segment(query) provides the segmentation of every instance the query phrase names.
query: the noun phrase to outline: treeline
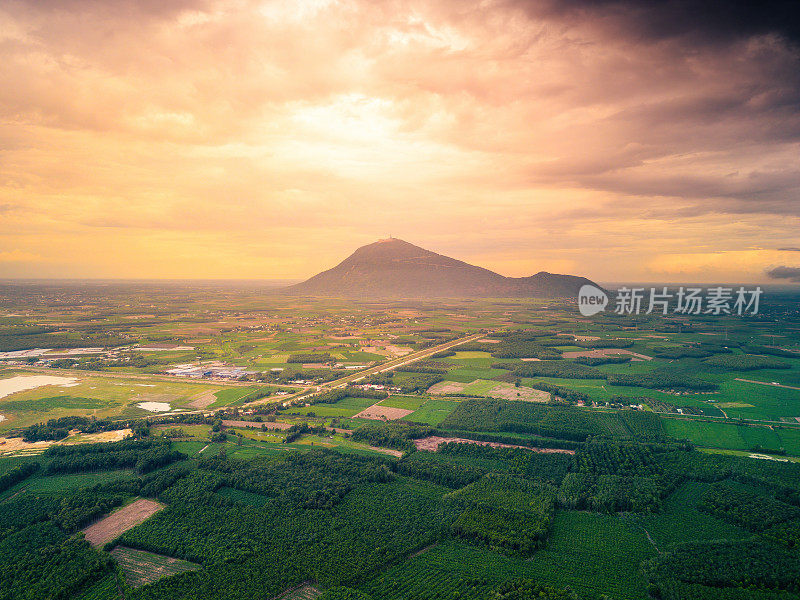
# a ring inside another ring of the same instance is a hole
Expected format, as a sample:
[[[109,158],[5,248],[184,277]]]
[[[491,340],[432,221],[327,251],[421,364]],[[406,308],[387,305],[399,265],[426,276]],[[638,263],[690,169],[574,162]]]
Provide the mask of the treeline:
[[[393,370],[397,372],[410,372],[430,374],[437,374],[442,375],[448,372],[448,364],[434,361],[418,361],[412,364],[397,367]]]
[[[505,401],[492,399],[482,400],[470,400],[461,401],[458,406],[440,425],[444,429],[453,429],[469,431],[530,433],[542,436],[577,441],[585,441],[588,437],[610,433],[600,418],[589,412],[566,406],[548,406],[534,403]]]
[[[780,348],[757,345],[746,345],[742,349],[749,354],[766,355],[770,355],[785,358],[793,358],[800,359],[800,352],[796,351],[792,351]]]
[[[654,512],[660,508],[661,499],[674,489],[681,477],[666,472],[648,447],[642,444],[624,444],[592,442],[577,452],[574,458],[573,472],[566,475],[559,489],[558,498],[560,506],[572,509],[586,509],[602,512],[630,511],[635,512]]]
[[[704,358],[712,356],[712,352],[693,346],[684,346],[673,348],[667,347],[657,348],[653,351],[656,358],[669,359],[675,360],[685,358]]]
[[[39,471],[41,467],[38,462],[30,462],[13,468],[0,476],[0,494]]]
[[[645,387],[649,389],[691,391],[714,391],[718,389],[718,385],[685,373],[677,373],[667,369],[657,369],[651,372],[639,374],[608,374],[607,379],[609,385]]]
[[[552,396],[566,401],[575,403],[580,402],[588,404],[591,403],[588,394],[548,383],[544,382],[535,381],[528,384],[528,387],[539,390],[549,392]]]
[[[37,600],[43,598],[55,600],[68,600],[76,597],[88,585],[104,576],[113,567],[111,557],[97,553],[82,537],[73,535],[77,530],[122,503],[122,496],[95,488],[73,492],[67,492],[61,496],[38,497],[29,495],[0,504],[0,600]]]
[[[318,509],[330,509],[339,503],[354,487],[367,482],[384,483],[395,477],[389,464],[385,459],[359,456],[347,457],[336,452],[324,450],[289,455],[285,460],[262,463],[252,463],[228,458],[221,455],[201,462],[201,471],[222,473],[215,490],[223,486],[288,501],[298,507]],[[185,482],[191,484],[191,478]]]
[[[560,506],[571,509],[588,510],[610,513],[623,511],[638,512],[652,512],[659,509],[662,493],[654,479],[650,477],[611,475],[600,475],[584,472],[572,472],[565,477],[558,491],[558,499]]]
[[[577,357],[572,360],[577,363],[593,367],[608,364],[622,364],[631,362],[631,356],[607,355],[605,356],[593,357],[589,356]]]
[[[443,376],[439,374],[416,373],[411,376],[398,381],[393,378],[393,384],[399,387],[402,393],[421,393],[427,391],[427,389],[443,380]]]
[[[759,598],[759,591],[780,591],[794,593],[800,592],[800,554],[774,545],[755,540],[738,540],[682,543],[643,564],[643,570],[651,582],[651,595],[669,600],[678,599],[670,591],[675,588],[669,584],[674,581],[686,584],[694,584],[708,588],[743,588],[753,593],[752,597]],[[730,597],[720,593],[710,596],[682,596],[682,598],[693,597],[725,598]]]
[[[75,429],[83,433],[93,433],[101,431],[116,430],[136,426],[137,421],[132,420],[119,422],[102,419],[96,419],[78,416],[67,416],[49,420],[45,423],[40,423],[29,426],[22,431],[22,438],[28,442],[54,440],[59,440],[68,436],[70,430]]]
[[[143,441],[129,441],[71,446],[50,446],[43,455],[50,460],[47,464],[46,470],[48,474],[108,470],[127,468],[133,468],[140,473],[146,473],[176,461],[187,458],[185,454],[170,449],[170,442],[161,440],[147,440]]]
[[[506,359],[521,358],[538,358],[541,360],[556,360],[561,358],[561,352],[555,348],[542,345],[538,340],[532,340],[516,338],[504,338],[499,343],[494,345],[491,355],[496,358]]]
[[[309,397],[305,400],[311,404],[325,403],[326,404],[333,404],[347,397],[376,399],[377,400],[384,399],[389,396],[386,392],[379,390],[374,390],[364,389],[348,386],[348,387],[331,390],[327,392]]]
[[[492,473],[469,485],[449,494],[445,498],[464,507],[463,511],[452,524],[451,529],[454,535],[470,540],[479,540],[494,550],[508,551],[528,555],[543,544],[551,525],[555,508],[555,488],[549,485],[506,475]]]
[[[517,579],[503,582],[486,600],[581,600],[579,596],[572,590],[551,587],[530,579]]]
[[[780,523],[794,520],[800,522],[800,508],[786,504],[772,498],[752,493],[746,490],[739,489],[724,483],[718,483],[709,487],[698,506],[699,509],[721,519],[754,532],[762,531]]]
[[[288,589],[312,579],[327,589],[342,585],[354,588],[385,566],[399,561],[438,540],[455,517],[456,509],[442,502],[440,490],[429,484],[392,476],[390,468],[392,461],[314,450],[310,452],[238,462],[223,458],[203,461],[200,469],[179,480],[159,496],[169,507],[125,534],[119,539],[123,545],[202,563],[202,569],[165,578],[131,592],[129,600],[169,600],[193,597],[209,600],[231,600],[235,598],[277,597]],[[247,483],[236,478],[253,475],[254,492],[267,499],[257,506],[217,492],[221,486],[243,486]],[[344,500],[328,506],[326,498],[338,499],[338,490],[350,488]],[[314,506],[318,495],[322,501],[321,507]]]
[[[436,430],[434,428],[422,425],[409,424],[401,421],[395,421],[384,423],[371,423],[363,425],[353,432],[352,437],[354,441],[364,442],[372,445],[386,447],[408,452],[416,450],[413,440],[434,435]]]
[[[634,344],[634,340],[618,339],[602,339],[598,340],[576,340],[572,342],[572,345],[589,349],[595,349],[618,348],[623,349],[632,347]]]
[[[549,361],[527,362],[523,364],[505,363],[497,363],[492,365],[493,368],[510,370],[515,376],[528,378],[533,377],[553,377],[573,379],[606,379],[606,374],[592,367],[575,363],[571,361],[557,360],[547,360]]]
[[[703,361],[703,364],[718,369],[728,371],[749,371],[763,369],[788,369],[792,366],[787,363],[771,357],[746,354],[733,354],[731,355],[714,356]]]
[[[477,444],[459,443],[451,442],[442,444],[438,447],[438,453],[450,457],[460,457],[468,459],[477,459],[483,464],[492,464],[494,470],[533,479],[545,481],[558,485],[566,475],[572,464],[573,459],[572,455],[565,453],[544,453],[518,448],[495,447]]]
[[[90,347],[112,347],[124,345],[129,342],[116,336],[98,335],[88,335],[77,337],[73,334],[62,333],[21,335],[17,333],[0,335],[0,351],[9,351],[28,350],[38,348],[67,348]]]
[[[476,481],[488,473],[489,469],[480,467],[473,464],[467,464],[435,452],[419,451],[404,455],[397,464],[397,472],[403,475],[432,482],[453,489],[457,489]]]

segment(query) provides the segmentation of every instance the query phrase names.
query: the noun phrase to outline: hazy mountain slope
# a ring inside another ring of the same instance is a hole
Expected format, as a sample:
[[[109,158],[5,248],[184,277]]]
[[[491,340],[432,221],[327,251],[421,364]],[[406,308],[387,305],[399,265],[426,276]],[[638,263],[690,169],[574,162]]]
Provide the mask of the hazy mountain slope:
[[[333,268],[318,274],[304,282],[286,288],[283,292],[298,295],[369,297],[551,297],[575,296],[581,285],[591,282],[585,278],[541,272],[527,278],[508,278],[489,270],[432,252],[398,239],[387,239],[358,248],[353,254]]]

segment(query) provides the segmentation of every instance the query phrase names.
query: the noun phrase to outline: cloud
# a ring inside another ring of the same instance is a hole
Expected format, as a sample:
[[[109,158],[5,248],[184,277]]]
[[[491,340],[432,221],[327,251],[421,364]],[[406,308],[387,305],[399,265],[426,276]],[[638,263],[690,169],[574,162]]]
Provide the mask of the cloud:
[[[779,251],[783,251],[800,252],[800,247],[781,247],[783,248],[778,248]]]
[[[794,42],[800,41],[800,7],[791,0],[575,0],[553,0],[546,2],[523,0],[519,3],[535,14],[555,14],[573,19],[578,18],[597,18],[624,23],[629,34],[654,39],[688,38],[695,42],[718,43],[742,37],[776,33]]]
[[[800,267],[796,267],[778,266],[767,271],[767,275],[771,278],[776,279],[785,279],[794,282],[800,283]]]
[[[623,272],[644,278],[655,256],[681,256],[690,247],[718,257],[708,271],[734,273],[733,249],[791,247],[800,223],[800,58],[788,3],[771,2],[760,12],[753,4],[660,0],[656,2],[613,1],[309,0],[293,3],[248,0],[30,1],[11,0],[0,7],[0,80],[14,83],[0,87],[0,228],[5,246],[59,260],[61,271],[173,276],[234,273],[238,276],[307,276],[361,244],[390,233],[473,260],[510,275],[529,275],[545,264],[584,264],[595,280]],[[763,277],[767,258],[757,252],[746,266],[748,277]],[[593,261],[604,249],[614,254],[614,261]]]

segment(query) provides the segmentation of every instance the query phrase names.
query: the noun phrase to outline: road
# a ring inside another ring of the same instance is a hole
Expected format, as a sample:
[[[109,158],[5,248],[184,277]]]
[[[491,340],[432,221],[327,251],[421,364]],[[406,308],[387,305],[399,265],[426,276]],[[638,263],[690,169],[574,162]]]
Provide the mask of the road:
[[[373,374],[385,372],[407,365],[422,359],[427,358],[435,354],[479,339],[485,337],[486,333],[478,333],[472,335],[419,351],[394,359],[387,361],[375,366],[327,383],[320,387],[327,387],[333,389],[345,386],[349,383],[361,380]]]
[[[435,353],[447,350],[485,337],[486,333],[481,332],[474,334],[396,358],[332,381],[315,386],[306,386],[293,394],[282,396],[271,396],[263,399],[248,403],[248,406],[273,403],[277,400],[281,402],[305,397],[311,394],[343,387],[352,382],[361,380],[371,375],[392,370],[429,357]],[[85,376],[89,375],[113,378],[128,379],[141,379],[161,381],[237,387],[253,386],[256,382],[221,381],[206,379],[190,379],[168,375],[127,373],[66,369],[58,369],[58,374]],[[47,368],[26,366],[25,370],[52,373],[53,369]],[[285,385],[268,383],[269,386],[291,388],[298,389],[298,384],[289,384]],[[207,410],[201,409],[190,411],[180,411],[190,413],[201,413]]]
[[[301,390],[295,394],[281,397],[279,401],[284,402],[291,399],[302,399],[313,394],[343,387],[350,383],[362,380],[371,375],[389,371],[429,357],[439,352],[486,337],[486,333],[477,333],[419,351],[394,359],[382,363],[335,380]],[[275,396],[248,403],[248,406],[270,403],[275,401]]]
[[[796,387],[779,384],[775,383],[759,381],[739,378],[734,379],[737,381],[763,385],[773,387],[796,390],[800,390],[800,387]]]

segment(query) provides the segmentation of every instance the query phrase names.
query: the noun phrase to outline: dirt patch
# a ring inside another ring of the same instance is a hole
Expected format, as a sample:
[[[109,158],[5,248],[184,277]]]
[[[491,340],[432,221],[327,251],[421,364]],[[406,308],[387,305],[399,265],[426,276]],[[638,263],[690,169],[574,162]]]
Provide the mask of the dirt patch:
[[[140,498],[128,505],[112,513],[108,516],[83,529],[87,541],[94,546],[100,546],[112,540],[126,531],[143,522],[151,516],[164,508],[163,504],[152,500]]]
[[[396,450],[385,448],[373,446],[368,446],[369,449],[375,451],[392,456],[400,458],[403,454],[403,452]]]
[[[437,451],[440,444],[445,442],[474,444],[499,448],[519,448],[540,453],[556,453],[575,454],[575,450],[544,448],[535,448],[524,446],[494,442],[479,441],[462,438],[449,438],[437,436],[431,436],[414,440],[414,444],[418,450]]]
[[[215,391],[207,391],[196,395],[193,399],[189,404],[190,407],[201,409],[205,409],[216,401]]]
[[[275,600],[313,600],[322,594],[322,591],[310,582],[304,582],[303,584],[294,587],[287,590],[275,598]]]
[[[602,349],[596,349],[581,351],[564,352],[562,357],[567,358],[590,357],[599,357],[621,355],[628,355],[640,360],[652,360],[651,356],[635,353],[629,350],[614,348],[606,348]]]
[[[356,414],[353,418],[361,418],[377,420],[395,420],[406,416],[415,411],[410,410],[388,407],[375,404]]]
[[[70,432],[70,437],[57,441],[24,442],[22,437],[4,438],[0,436],[0,456],[3,456],[17,453],[24,454],[38,454],[44,451],[48,446],[62,444],[69,445],[85,443],[111,442],[120,441],[133,433],[131,429],[125,429],[89,434],[81,434],[76,430]]]
[[[489,397],[510,400],[533,402],[549,402],[551,393],[523,386],[517,387],[511,384],[501,384],[486,393]]]
[[[444,395],[452,393],[460,393],[470,384],[466,383],[449,381],[442,381],[430,387],[427,391],[427,393],[435,395]]]

